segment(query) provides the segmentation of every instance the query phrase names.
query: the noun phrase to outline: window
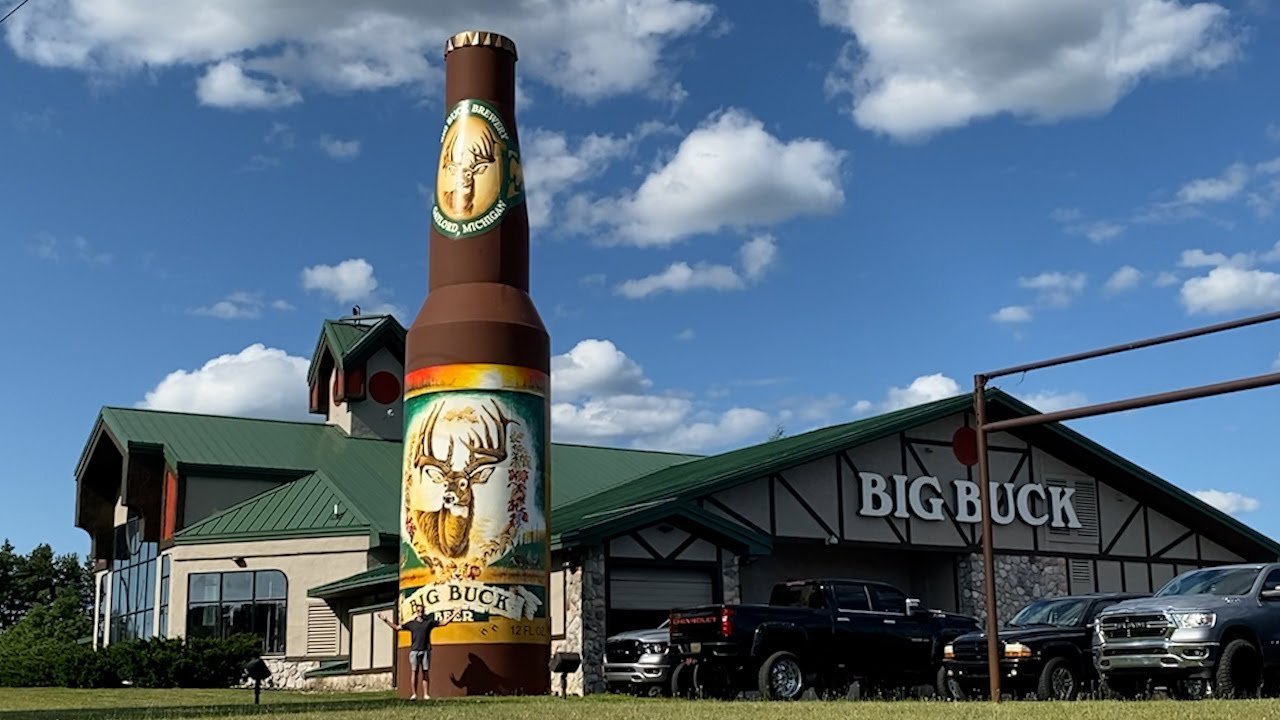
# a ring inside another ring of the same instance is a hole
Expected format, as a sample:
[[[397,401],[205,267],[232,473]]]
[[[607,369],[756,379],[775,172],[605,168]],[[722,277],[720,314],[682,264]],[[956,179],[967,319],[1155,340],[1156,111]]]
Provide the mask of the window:
[[[565,622],[566,618],[565,605],[565,570],[550,572],[549,596],[550,595],[549,609],[551,628],[551,634],[553,638],[562,638],[565,633]]]
[[[98,646],[102,648],[107,642],[107,617],[109,610],[107,592],[109,573],[103,573],[98,577],[97,594],[97,609],[95,639]]]
[[[769,604],[774,606],[797,607],[819,609],[826,608],[826,601],[823,587],[816,584],[799,583],[801,584],[779,584],[773,589]]]
[[[855,611],[867,611],[871,609],[865,585],[860,584],[837,584],[835,588],[836,601],[840,610]]]
[[[872,600],[872,609],[878,612],[906,613],[906,596],[896,589],[884,586],[871,585],[869,589]]]
[[[160,597],[159,608],[159,620],[158,637],[168,637],[169,615],[170,571],[170,555],[165,554],[161,559]]]
[[[155,601],[156,563],[157,547],[156,542],[144,542],[142,538],[141,520],[133,516],[123,525],[116,527],[113,546],[114,556],[111,573],[112,583],[110,611],[109,641],[111,642],[151,636]]]
[[[277,570],[262,570],[221,573],[194,573],[188,579],[187,636],[225,638],[244,633],[258,635],[262,640],[264,654],[281,654],[285,653],[286,601],[287,582],[284,574]]]
[[[1271,590],[1280,589],[1280,569],[1274,569],[1268,573],[1263,582],[1261,590]]]

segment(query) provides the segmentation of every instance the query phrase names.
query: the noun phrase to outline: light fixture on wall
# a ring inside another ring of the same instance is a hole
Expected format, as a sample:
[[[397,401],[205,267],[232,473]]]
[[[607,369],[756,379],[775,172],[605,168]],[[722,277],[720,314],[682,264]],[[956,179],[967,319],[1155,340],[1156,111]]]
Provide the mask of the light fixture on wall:
[[[839,543],[839,539],[834,535],[829,535],[825,540],[825,545],[835,545]]]

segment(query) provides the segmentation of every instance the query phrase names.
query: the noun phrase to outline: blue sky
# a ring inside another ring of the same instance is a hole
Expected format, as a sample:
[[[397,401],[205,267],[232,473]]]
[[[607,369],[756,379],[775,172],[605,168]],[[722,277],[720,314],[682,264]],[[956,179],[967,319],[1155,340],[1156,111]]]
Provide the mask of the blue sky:
[[[88,538],[73,526],[73,467],[103,404],[305,419],[304,370],[322,321],[360,306],[411,321],[425,295],[430,181],[443,114],[440,52],[449,33],[481,27],[511,34],[521,49],[518,117],[533,223],[533,296],[551,333],[555,363],[553,436],[566,441],[712,452],[764,440],[780,423],[789,434],[967,390],[976,372],[1280,308],[1280,101],[1272,71],[1280,60],[1280,15],[1258,2],[1216,5],[1154,0],[956,4],[916,0],[830,0],[718,5],[690,0],[452,4],[310,3],[171,2],[162,13],[142,0],[30,2],[0,28],[0,203],[11,309],[1,363],[11,410],[0,417],[6,448],[0,532],[24,550],[41,541],[84,553]],[[1280,536],[1276,389],[1270,389],[1073,423],[1074,427],[1190,491],[1218,491],[1215,501],[1264,532]],[[1275,327],[1263,327],[999,381],[998,385],[1047,410],[1270,372],[1280,360]]]

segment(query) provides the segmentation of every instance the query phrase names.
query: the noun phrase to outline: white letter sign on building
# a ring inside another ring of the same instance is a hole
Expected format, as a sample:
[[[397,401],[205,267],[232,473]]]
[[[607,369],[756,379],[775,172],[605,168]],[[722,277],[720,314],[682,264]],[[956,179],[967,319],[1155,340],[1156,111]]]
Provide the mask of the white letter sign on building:
[[[916,518],[929,521],[945,521],[943,492],[938,477],[920,476],[911,481],[905,475],[892,475],[892,484],[881,474],[860,471],[861,489],[859,514],[865,517],[881,517]],[[1012,483],[990,482],[991,519],[997,524],[1009,525],[1016,519],[1036,528],[1049,523],[1050,527],[1077,529],[1082,527],[1072,503],[1073,489],[1030,483],[1018,486]],[[978,484],[969,480],[952,480],[954,503],[950,506],[957,521],[967,523],[979,523],[981,518]],[[932,490],[931,497],[925,500],[925,489]]]

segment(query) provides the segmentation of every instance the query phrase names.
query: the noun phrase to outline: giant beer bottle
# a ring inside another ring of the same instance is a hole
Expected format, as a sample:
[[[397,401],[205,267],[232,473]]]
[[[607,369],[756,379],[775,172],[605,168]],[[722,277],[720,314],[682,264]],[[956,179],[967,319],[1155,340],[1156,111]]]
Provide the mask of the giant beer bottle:
[[[549,689],[550,622],[548,614],[550,489],[549,446],[549,336],[529,295],[529,233],[514,105],[516,49],[509,37],[475,30],[457,34],[446,43],[446,104],[431,217],[428,295],[407,335],[398,614],[402,624],[419,614],[456,614],[448,625],[435,629],[428,677],[431,696],[546,694]],[[409,635],[403,631],[398,637],[397,695],[410,695]]]

